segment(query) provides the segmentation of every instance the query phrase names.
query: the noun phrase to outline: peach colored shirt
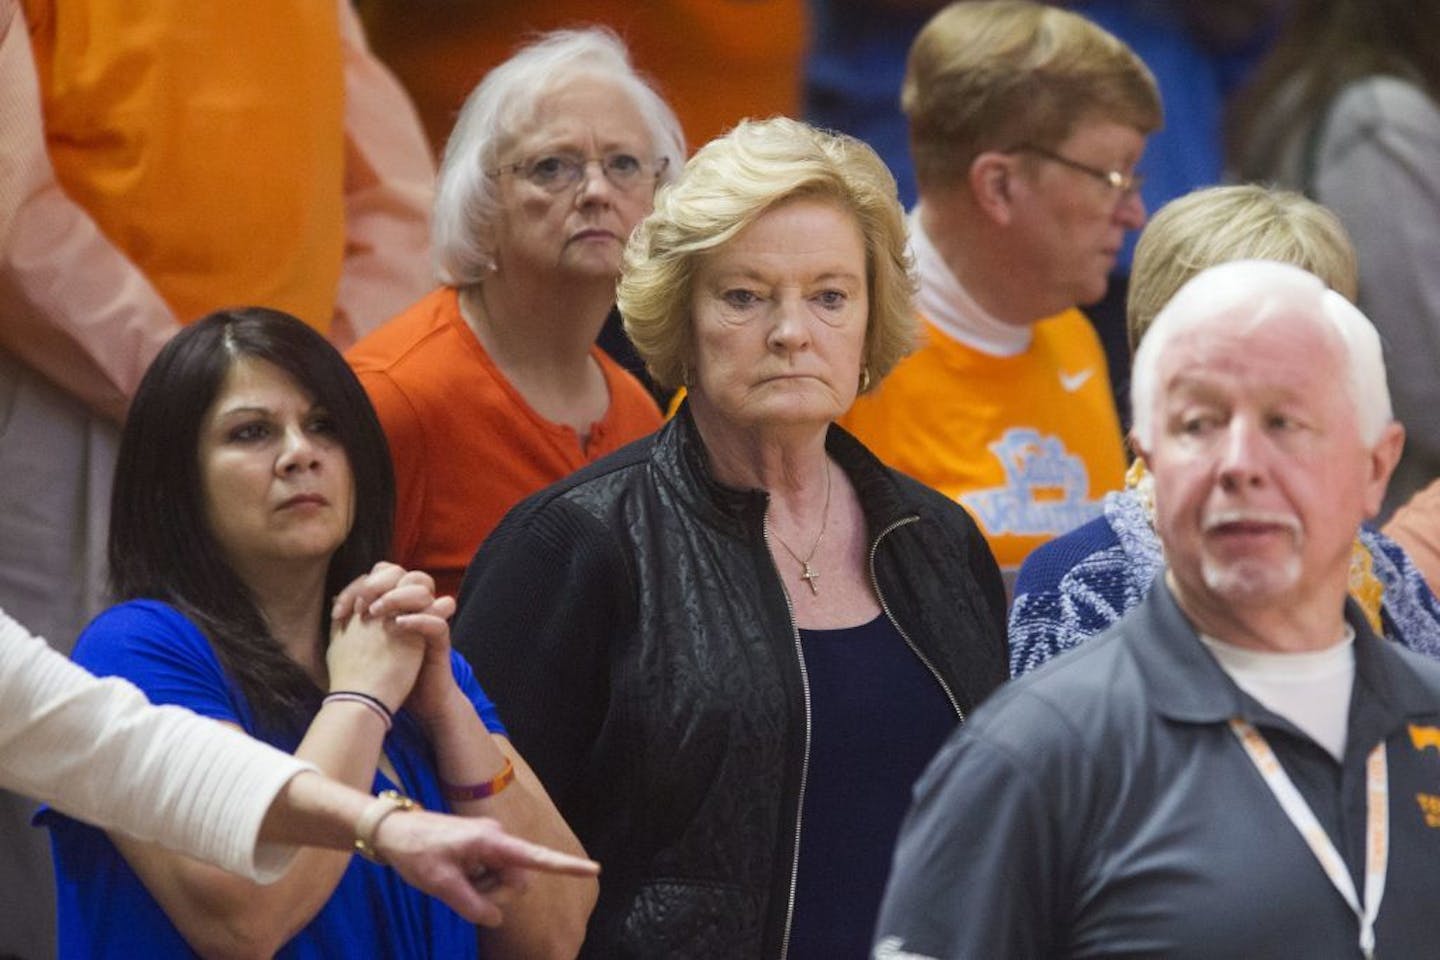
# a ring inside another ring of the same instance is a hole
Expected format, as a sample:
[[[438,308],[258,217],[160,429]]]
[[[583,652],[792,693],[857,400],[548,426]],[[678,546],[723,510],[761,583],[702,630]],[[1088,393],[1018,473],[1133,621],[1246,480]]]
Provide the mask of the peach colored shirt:
[[[1433,592],[1440,591],[1440,479],[1436,479],[1416,493],[1405,504],[1398,508],[1390,520],[1383,528],[1383,532],[1399,543],[1410,557]]]
[[[1033,549],[1099,515],[1104,494],[1123,486],[1125,456],[1103,351],[1086,317],[1073,309],[1034,324],[1030,348],[1015,356],[993,356],[953,338],[927,323],[923,345],[898,365],[874,392],[860,396],[840,421],[886,463],[960,502],[976,519],[1002,569],[1012,576]]]

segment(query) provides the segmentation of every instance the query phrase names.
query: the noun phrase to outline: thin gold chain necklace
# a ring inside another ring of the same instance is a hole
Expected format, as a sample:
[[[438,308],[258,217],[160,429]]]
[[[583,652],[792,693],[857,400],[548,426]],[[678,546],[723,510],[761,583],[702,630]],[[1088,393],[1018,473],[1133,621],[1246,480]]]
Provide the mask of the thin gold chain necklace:
[[[825,535],[831,498],[832,481],[830,467],[827,459],[825,467],[826,474],[826,492],[819,534],[806,557],[802,558],[787,544],[771,526],[774,538],[782,547],[802,568],[801,579],[805,581],[814,596],[819,594],[815,582],[821,575],[811,567],[811,563]]]

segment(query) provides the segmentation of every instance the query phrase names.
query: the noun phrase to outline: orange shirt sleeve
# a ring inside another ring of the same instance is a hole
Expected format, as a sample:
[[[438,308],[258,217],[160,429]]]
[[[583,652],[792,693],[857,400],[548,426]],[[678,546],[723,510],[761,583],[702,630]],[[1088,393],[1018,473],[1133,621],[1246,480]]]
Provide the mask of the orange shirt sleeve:
[[[1400,507],[1382,531],[1399,543],[1405,549],[1433,592],[1440,588],[1440,478],[1413,495],[1409,501]]]

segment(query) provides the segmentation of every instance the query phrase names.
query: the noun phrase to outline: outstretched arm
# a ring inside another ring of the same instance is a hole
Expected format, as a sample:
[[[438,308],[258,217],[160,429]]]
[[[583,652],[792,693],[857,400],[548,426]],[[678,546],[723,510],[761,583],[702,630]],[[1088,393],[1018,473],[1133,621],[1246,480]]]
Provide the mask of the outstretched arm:
[[[153,707],[133,685],[119,678],[96,679],[0,612],[0,784],[40,799],[77,818],[161,844],[257,881],[278,880],[300,844],[351,850],[359,818],[374,798],[322,775],[303,762],[232,729],[176,707]],[[598,865],[509,836],[494,820],[446,816],[427,812],[387,817],[375,834],[376,849],[414,886],[436,896],[475,923],[498,923],[501,894],[524,884],[526,870],[593,876]],[[486,890],[477,890],[471,879],[484,873]]]
[[[257,880],[275,880],[294,852],[269,850],[257,857],[256,837],[267,810],[290,778],[312,767],[240,733],[175,706],[153,707],[133,684],[116,677],[98,679],[51,648],[0,610],[0,785],[41,800],[79,819],[160,843]]]
[[[495,819],[451,816],[428,812],[413,811],[387,816],[376,831],[373,844],[383,860],[394,867],[412,885],[443,900],[469,920],[487,926],[497,925],[503,917],[499,896],[525,888],[527,870],[589,878],[598,873],[598,864],[511,836]],[[261,842],[314,845],[350,849],[356,837],[356,824],[374,798],[315,773],[300,773],[286,784],[260,827]]]

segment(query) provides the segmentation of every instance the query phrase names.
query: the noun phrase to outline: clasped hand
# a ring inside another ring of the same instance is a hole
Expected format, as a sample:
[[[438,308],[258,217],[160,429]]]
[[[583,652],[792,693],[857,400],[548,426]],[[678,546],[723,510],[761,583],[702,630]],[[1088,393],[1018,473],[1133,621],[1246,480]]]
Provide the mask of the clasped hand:
[[[435,597],[433,579],[422,571],[407,571],[394,563],[382,562],[344,588],[335,599],[331,613],[331,640],[326,656],[332,690],[357,690],[380,698],[392,711],[406,705],[422,723],[440,710],[451,692],[458,693],[450,663],[450,639],[448,619],[455,611],[455,601],[449,597]]]

